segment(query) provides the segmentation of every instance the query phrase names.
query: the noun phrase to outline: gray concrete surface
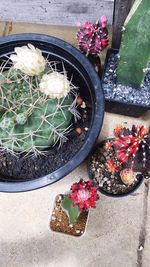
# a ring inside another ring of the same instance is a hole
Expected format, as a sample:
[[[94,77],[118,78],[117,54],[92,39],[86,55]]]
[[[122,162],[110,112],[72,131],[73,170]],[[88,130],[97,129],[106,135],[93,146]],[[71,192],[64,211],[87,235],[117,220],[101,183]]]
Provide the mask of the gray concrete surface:
[[[95,267],[99,266],[104,267],[117,267],[122,265],[125,267],[137,266],[137,251],[139,244],[139,236],[142,222],[143,200],[143,186],[138,190],[136,194],[122,199],[114,199],[102,196],[95,210],[91,210],[85,235],[80,238],[75,238],[60,234],[53,233],[49,229],[49,219],[53,206],[54,199],[56,194],[67,191],[72,182],[82,177],[87,177],[85,166],[82,165],[71,174],[56,184],[43,189],[31,192],[19,194],[0,194],[0,200],[1,204],[0,213],[0,231],[1,241],[0,266],[13,267],[37,266],[42,267],[76,267],[80,266],[85,267]],[[146,263],[149,259],[149,253],[146,253]]]
[[[89,21],[94,22],[98,19],[103,15],[107,15],[109,25],[113,24],[112,23],[113,17],[113,12],[114,0],[87,0],[89,1],[83,0],[60,0],[62,1],[54,0],[0,0],[0,19],[4,21],[8,21],[34,23],[39,23],[53,25],[69,25],[76,26],[78,22],[84,23],[85,21]]]
[[[139,253],[139,260],[143,265],[145,267],[149,267],[150,265],[150,191],[150,184],[148,183],[147,183],[145,188],[145,192],[144,193],[145,197],[143,213],[143,226],[141,230],[141,232],[140,239],[142,243],[143,241],[143,252]]]

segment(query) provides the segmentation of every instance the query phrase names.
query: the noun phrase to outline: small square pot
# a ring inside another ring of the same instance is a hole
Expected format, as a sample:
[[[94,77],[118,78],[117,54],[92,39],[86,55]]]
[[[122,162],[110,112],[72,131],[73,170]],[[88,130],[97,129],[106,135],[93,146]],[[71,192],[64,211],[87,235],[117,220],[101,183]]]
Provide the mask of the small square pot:
[[[74,224],[70,224],[69,222],[69,218],[66,212],[62,209],[61,204],[62,200],[65,195],[57,195],[55,200],[54,207],[51,218],[50,223],[50,229],[53,231],[70,235],[78,237],[83,235],[85,231],[89,212],[87,211],[81,212]]]

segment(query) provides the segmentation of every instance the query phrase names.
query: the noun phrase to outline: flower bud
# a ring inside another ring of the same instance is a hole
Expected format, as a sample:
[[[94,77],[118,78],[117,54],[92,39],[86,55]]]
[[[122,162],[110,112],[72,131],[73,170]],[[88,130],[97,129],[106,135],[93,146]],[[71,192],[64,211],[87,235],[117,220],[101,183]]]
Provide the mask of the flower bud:
[[[39,85],[40,91],[47,95],[51,98],[57,98],[59,99],[66,96],[69,93],[70,89],[70,82],[68,81],[66,76],[58,72],[54,71],[55,72],[51,72],[53,73],[43,75],[43,76]]]
[[[33,46],[34,45],[28,44],[27,46],[17,47],[15,48],[15,52],[16,54],[11,55],[10,58],[12,60],[15,69],[19,69],[22,72],[30,76],[37,76],[41,74],[45,69],[46,63],[46,61],[42,55],[42,52],[38,49]]]

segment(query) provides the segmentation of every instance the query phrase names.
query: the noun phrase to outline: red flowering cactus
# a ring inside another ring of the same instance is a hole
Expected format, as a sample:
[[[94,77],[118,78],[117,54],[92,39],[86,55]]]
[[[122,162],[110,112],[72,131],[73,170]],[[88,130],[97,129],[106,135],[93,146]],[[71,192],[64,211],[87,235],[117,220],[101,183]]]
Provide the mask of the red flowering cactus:
[[[85,54],[87,57],[89,54],[94,55],[98,55],[108,44],[108,38],[107,21],[107,17],[105,16],[103,16],[94,24],[87,22],[81,26],[81,27],[77,34],[77,37],[79,48],[83,54]]]
[[[95,208],[96,207],[95,203],[99,198],[99,196],[97,192],[97,188],[96,187],[92,185],[91,181],[85,181],[81,179],[78,183],[74,183],[71,187],[71,192],[70,194],[65,196],[62,202],[62,207],[64,210],[68,215],[70,223],[73,224],[77,219],[82,211],[86,211],[91,207]]]
[[[115,137],[116,137],[120,136],[123,132],[124,128],[122,125],[118,125],[114,130],[113,132]]]
[[[109,172],[114,173],[116,173],[117,172],[119,168],[119,164],[115,163],[112,159],[108,159],[110,160],[107,160],[105,164]]]
[[[122,131],[118,134],[116,139],[115,142],[117,158],[122,162],[125,163],[132,163],[132,165],[133,169],[137,169],[140,171],[149,171],[150,169],[150,134],[149,134],[147,129],[143,126],[137,126],[137,127],[133,125],[131,129],[127,128],[124,127]]]
[[[69,199],[73,199],[73,206],[76,205],[78,205],[79,209],[82,210],[86,210],[90,208],[91,207],[95,208],[96,207],[95,202],[99,199],[99,195],[97,193],[97,189],[96,187],[92,185],[91,181],[87,181],[81,180],[79,182],[72,185],[71,189],[72,193],[68,196]]]
[[[106,150],[111,151],[113,150],[113,144],[114,146],[113,141],[114,140],[110,140],[106,142],[105,146]]]

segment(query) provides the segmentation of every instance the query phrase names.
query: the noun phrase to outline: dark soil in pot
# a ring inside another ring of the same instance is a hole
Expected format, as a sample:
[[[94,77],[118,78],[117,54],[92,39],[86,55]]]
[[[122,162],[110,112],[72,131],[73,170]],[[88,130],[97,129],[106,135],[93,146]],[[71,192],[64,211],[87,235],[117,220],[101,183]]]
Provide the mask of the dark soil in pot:
[[[137,117],[141,115],[144,111],[150,110],[150,66],[149,64],[148,70],[146,74],[145,79],[143,83],[139,89],[132,88],[132,87],[119,84],[117,86],[117,81],[116,68],[118,61],[118,50],[113,49],[109,49],[107,53],[103,76],[103,86],[106,102],[106,109],[107,111],[121,114],[131,116]]]
[[[59,195],[56,197],[54,209],[52,215],[50,222],[50,227],[52,231],[60,232],[61,233],[68,234],[74,236],[81,236],[84,234],[87,221],[88,217],[88,213],[87,211],[81,212],[79,216],[74,224],[71,224],[70,225],[68,216],[65,211],[62,210],[61,206],[61,202],[62,200],[64,195]]]
[[[116,157],[115,149],[113,145],[111,143],[112,149],[110,150],[107,149],[112,139],[109,139],[104,141],[97,145],[95,149],[89,158],[87,163],[89,176],[93,181],[98,188],[100,192],[106,195],[111,196],[124,196],[129,194],[136,190],[142,182],[143,181],[143,177],[140,173],[132,172],[132,171],[128,166],[124,165],[120,165],[120,163]]]
[[[0,166],[2,177],[1,179],[7,179],[4,177],[9,177],[10,180],[14,180],[18,181],[23,180],[35,179],[41,176],[44,176],[56,170],[61,167],[69,161],[78,151],[84,143],[85,137],[88,131],[88,113],[90,112],[90,108],[83,109],[79,107],[81,118],[78,122],[72,122],[72,129],[67,137],[69,139],[59,147],[59,140],[57,145],[48,149],[44,155],[35,156],[31,154],[27,158],[25,154],[18,155],[14,155],[6,151],[0,153]],[[80,129],[81,133],[78,133],[78,129]]]

